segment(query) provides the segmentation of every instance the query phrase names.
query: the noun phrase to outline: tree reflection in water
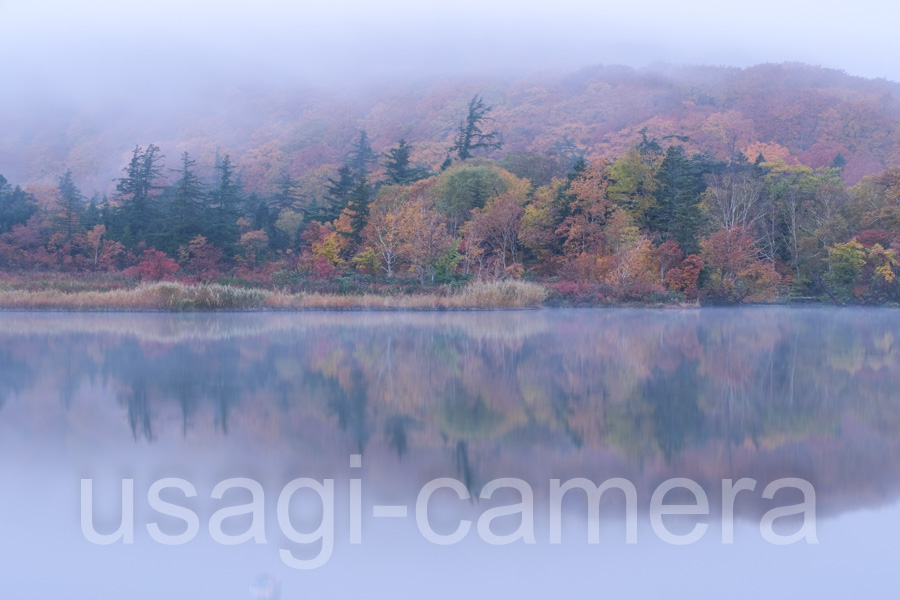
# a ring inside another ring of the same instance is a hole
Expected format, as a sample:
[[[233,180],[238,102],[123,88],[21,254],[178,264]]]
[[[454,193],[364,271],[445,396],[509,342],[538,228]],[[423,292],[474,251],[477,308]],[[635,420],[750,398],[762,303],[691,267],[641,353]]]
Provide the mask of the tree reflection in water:
[[[401,313],[396,314],[94,315],[23,315],[0,322],[0,405],[56,389],[64,407],[86,401],[77,390],[111,390],[119,403],[102,410],[122,410],[136,442],[153,444],[170,435],[185,437],[208,431],[215,435],[256,436],[262,444],[295,444],[311,453],[337,447],[351,454],[382,448],[415,470],[443,455],[471,492],[501,463],[551,473],[574,456],[609,461],[619,469],[657,478],[688,468],[699,477],[755,476],[762,481],[794,464],[822,485],[837,488],[876,479],[882,498],[893,495],[900,470],[900,410],[895,397],[900,385],[900,326],[893,310],[767,309],[530,311],[465,314]],[[37,408],[28,427],[41,427]]]

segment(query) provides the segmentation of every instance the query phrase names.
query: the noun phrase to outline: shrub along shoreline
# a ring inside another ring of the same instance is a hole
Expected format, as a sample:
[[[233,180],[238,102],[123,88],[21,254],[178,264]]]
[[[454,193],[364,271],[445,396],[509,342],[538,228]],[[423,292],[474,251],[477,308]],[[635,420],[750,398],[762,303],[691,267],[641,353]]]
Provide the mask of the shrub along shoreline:
[[[548,290],[539,284],[513,280],[505,281],[473,282],[458,290],[447,293],[423,293],[388,295],[366,293],[356,294],[295,293],[217,284],[187,284],[172,282],[147,283],[125,289],[62,291],[57,289],[0,289],[0,310],[123,311],[170,311],[277,310],[292,311],[315,310],[447,310],[540,308],[548,297]]]

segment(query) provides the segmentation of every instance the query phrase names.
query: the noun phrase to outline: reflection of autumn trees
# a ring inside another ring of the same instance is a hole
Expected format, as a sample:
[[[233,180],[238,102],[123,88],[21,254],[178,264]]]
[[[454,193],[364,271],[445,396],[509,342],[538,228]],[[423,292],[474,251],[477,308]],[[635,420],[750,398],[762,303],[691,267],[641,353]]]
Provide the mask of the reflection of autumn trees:
[[[843,431],[850,426],[867,431],[887,453],[896,453],[900,416],[894,397],[900,378],[900,332],[890,311],[767,309],[680,311],[620,310],[505,312],[467,315],[273,315],[204,317],[202,329],[212,335],[171,336],[186,324],[171,316],[130,319],[119,334],[108,328],[95,334],[61,326],[68,317],[28,317],[42,335],[33,335],[11,322],[1,327],[0,398],[45,393],[49,389],[66,390],[60,412],[85,400],[79,389],[110,389],[135,439],[149,441],[206,430],[223,435],[263,435],[262,443],[284,442],[321,432],[320,443],[336,444],[358,453],[382,446],[406,461],[432,449],[453,460],[473,480],[497,452],[540,447],[558,453],[613,450],[627,461],[674,463],[710,453],[774,452],[823,442],[855,452]],[[31,427],[45,422],[35,413]]]
[[[321,383],[328,399],[327,403],[329,412],[336,417],[339,428],[353,437],[355,453],[363,453],[370,436],[368,394],[361,373],[356,369],[350,375],[350,380],[341,384],[338,380],[325,378]]]

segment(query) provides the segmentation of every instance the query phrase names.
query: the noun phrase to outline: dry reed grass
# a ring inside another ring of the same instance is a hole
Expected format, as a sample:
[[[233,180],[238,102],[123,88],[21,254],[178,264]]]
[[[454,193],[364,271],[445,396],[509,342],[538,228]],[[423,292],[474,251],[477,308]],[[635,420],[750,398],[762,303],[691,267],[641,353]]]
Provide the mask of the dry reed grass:
[[[242,288],[215,284],[189,285],[173,282],[142,284],[134,288],[117,290],[64,292],[53,290],[32,291],[0,289],[0,308],[10,310],[133,311],[151,310],[172,311],[249,310],[255,309],[284,310],[450,310],[540,307],[547,295],[547,290],[538,284],[519,281],[473,282],[458,292],[446,295],[434,294],[417,294],[389,296],[371,294],[355,295],[308,294],[290,294],[251,288]]]

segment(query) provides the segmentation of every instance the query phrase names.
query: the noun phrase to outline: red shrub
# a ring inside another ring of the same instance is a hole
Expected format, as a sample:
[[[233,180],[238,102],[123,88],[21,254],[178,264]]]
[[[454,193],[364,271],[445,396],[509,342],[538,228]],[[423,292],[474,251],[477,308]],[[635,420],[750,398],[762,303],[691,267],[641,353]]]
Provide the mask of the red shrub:
[[[141,261],[138,265],[129,268],[124,271],[125,274],[131,276],[137,276],[144,280],[158,281],[171,276],[177,271],[179,267],[177,263],[162,252],[151,248],[144,251]]]

